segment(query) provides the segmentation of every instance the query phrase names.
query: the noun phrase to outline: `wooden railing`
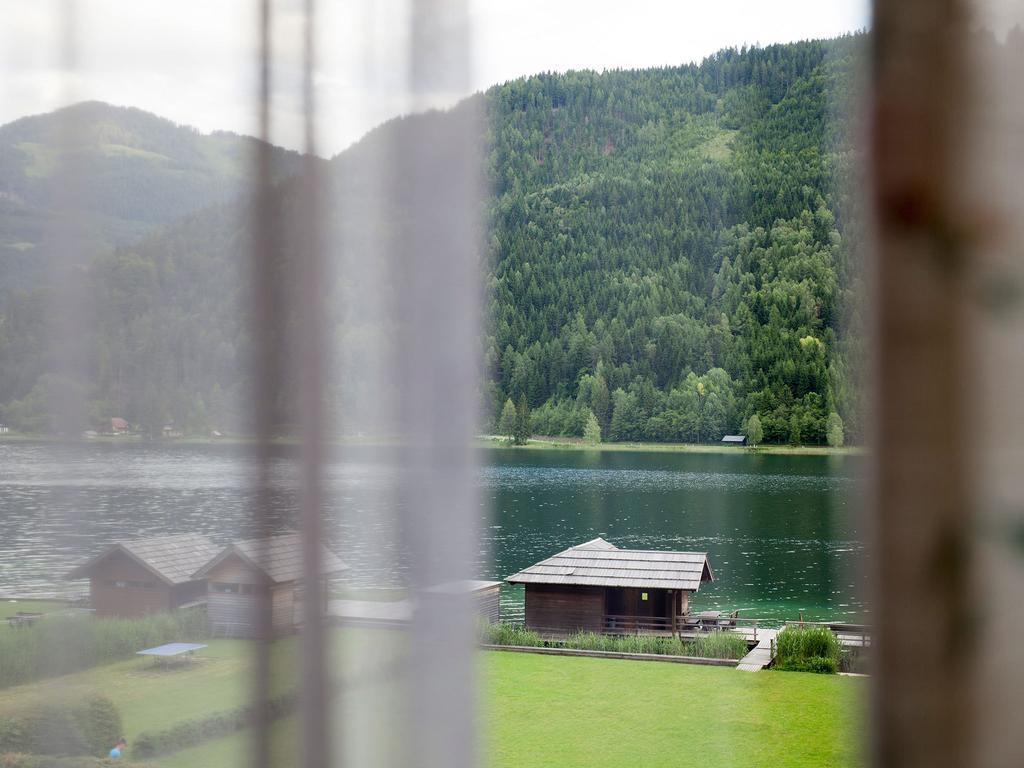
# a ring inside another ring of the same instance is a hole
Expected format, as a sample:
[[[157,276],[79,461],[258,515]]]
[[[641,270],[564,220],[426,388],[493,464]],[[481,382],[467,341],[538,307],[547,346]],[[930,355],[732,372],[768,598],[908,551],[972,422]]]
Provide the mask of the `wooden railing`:
[[[714,616],[706,614],[685,614],[675,618],[675,633],[684,637],[698,636],[708,632],[726,630],[742,634],[750,641],[757,642],[757,629],[762,620],[742,618],[734,614],[725,614]],[[623,615],[605,614],[602,619],[602,632],[609,634],[643,634],[648,633],[669,635],[673,633],[672,619],[667,617],[643,617]]]

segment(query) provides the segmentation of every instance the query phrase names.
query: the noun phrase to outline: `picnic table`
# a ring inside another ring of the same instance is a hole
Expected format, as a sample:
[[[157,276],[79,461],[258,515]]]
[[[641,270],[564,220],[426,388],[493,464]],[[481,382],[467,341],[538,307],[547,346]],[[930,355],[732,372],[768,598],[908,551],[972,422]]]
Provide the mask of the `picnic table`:
[[[136,655],[149,656],[153,658],[155,664],[166,663],[178,657],[191,657],[195,651],[208,647],[206,644],[188,643],[177,642],[166,644],[143,650],[137,652]]]
[[[19,628],[23,626],[31,626],[37,620],[43,617],[46,614],[39,612],[31,612],[19,611],[12,615],[6,618],[10,627],[15,628]]]

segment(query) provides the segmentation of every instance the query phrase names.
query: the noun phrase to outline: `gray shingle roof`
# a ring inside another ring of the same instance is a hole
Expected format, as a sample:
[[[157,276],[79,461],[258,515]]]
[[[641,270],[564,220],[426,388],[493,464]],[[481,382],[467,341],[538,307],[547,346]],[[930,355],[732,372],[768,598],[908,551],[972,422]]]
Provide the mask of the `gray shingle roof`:
[[[559,584],[570,585],[677,589],[697,591],[702,581],[712,581],[713,577],[706,553],[669,551],[619,549],[600,537],[591,541],[570,548],[506,578],[511,583]]]
[[[303,567],[301,538],[299,533],[287,533],[260,539],[251,539],[236,542],[217,552],[196,570],[195,575],[201,577],[230,554],[237,554],[251,566],[263,571],[277,584],[301,579]],[[323,546],[322,551],[323,568],[322,572],[326,574],[339,572],[348,568],[333,552]]]
[[[92,567],[117,551],[121,551],[150,570],[168,584],[179,584],[193,580],[195,571],[221,550],[201,534],[188,533],[115,542],[102,552],[68,574],[71,579],[88,577]]]

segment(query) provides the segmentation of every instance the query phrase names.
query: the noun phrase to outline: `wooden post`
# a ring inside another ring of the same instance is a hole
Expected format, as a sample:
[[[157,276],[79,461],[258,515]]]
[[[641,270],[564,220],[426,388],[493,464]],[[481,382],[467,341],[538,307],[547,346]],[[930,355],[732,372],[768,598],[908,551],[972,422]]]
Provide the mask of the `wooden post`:
[[[671,634],[674,640],[677,636],[676,615],[676,606],[677,594],[675,590],[669,590],[669,595],[671,608],[670,612],[671,624]]]

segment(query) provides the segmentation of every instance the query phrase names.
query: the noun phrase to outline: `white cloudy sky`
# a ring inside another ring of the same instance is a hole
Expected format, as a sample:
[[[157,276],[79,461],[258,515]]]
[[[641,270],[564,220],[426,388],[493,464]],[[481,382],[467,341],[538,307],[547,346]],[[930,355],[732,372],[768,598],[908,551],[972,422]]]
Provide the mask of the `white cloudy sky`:
[[[0,123],[88,98],[139,107],[206,131],[220,129],[255,134],[255,0],[4,0],[0,40]],[[723,47],[832,36],[869,26],[868,0],[628,0],[468,0],[471,35],[470,91],[528,74],[547,70],[629,68],[679,64],[697,60]],[[320,153],[336,153],[384,120],[424,104],[410,95],[407,76],[408,0],[319,0],[317,91]],[[275,107],[273,140],[298,149],[302,140],[297,81],[301,47],[299,0],[277,0]],[[74,13],[75,66],[62,52],[70,13]],[[429,101],[442,106],[460,94],[442,92]]]

